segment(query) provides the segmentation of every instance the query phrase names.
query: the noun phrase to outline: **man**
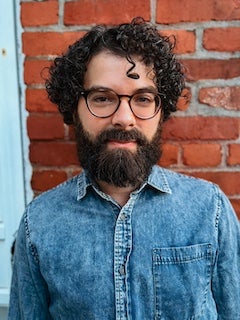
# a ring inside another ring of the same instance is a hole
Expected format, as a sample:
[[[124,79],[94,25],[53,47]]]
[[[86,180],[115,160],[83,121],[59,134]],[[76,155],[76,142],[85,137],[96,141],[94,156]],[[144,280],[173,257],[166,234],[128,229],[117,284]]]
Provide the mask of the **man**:
[[[200,319],[204,320],[223,319],[240,320],[240,235],[239,224],[231,206],[225,195],[213,184],[172,172],[156,166],[161,154],[160,145],[162,123],[176,108],[176,104],[184,87],[183,69],[172,53],[173,46],[168,38],[161,36],[153,26],[137,18],[131,23],[109,28],[101,26],[95,27],[81,39],[71,46],[64,56],[56,58],[47,83],[47,90],[51,101],[58,105],[66,123],[75,125],[79,159],[84,171],[78,176],[39,196],[27,208],[19,228],[15,253],[9,319],[96,319],[101,320]]]

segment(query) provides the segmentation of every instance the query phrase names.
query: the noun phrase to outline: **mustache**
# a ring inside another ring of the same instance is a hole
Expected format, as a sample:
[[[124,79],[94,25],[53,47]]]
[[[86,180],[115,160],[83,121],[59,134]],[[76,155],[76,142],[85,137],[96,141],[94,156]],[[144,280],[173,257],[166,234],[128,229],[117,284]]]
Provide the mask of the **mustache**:
[[[112,129],[104,130],[98,137],[97,139],[99,143],[104,144],[108,142],[109,140],[128,141],[135,141],[140,145],[145,145],[147,142],[147,140],[143,134],[136,129],[128,130],[123,130],[114,128]]]

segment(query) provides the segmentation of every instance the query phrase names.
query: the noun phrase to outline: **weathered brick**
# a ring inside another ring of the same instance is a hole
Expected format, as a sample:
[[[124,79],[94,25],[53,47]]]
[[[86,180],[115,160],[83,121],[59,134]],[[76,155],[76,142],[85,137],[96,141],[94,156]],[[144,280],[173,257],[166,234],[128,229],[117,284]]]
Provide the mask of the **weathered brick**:
[[[215,51],[228,51],[232,52],[236,51],[240,51],[240,28],[234,27],[229,27],[227,28],[213,28],[205,29],[203,35],[203,45],[205,49]]]
[[[164,167],[168,167],[172,165],[176,165],[178,163],[178,159],[179,147],[176,145],[171,144],[167,143],[164,143],[162,147],[162,154],[161,158],[159,162],[160,165]]]
[[[176,106],[178,111],[183,111],[187,110],[191,102],[191,98],[192,94],[191,93],[191,89],[189,88],[184,88],[182,91],[182,92],[179,98],[178,99],[177,104]]]
[[[63,182],[67,179],[67,174],[65,171],[57,170],[34,170],[33,173],[31,183],[32,188],[34,191],[38,191],[42,192],[52,188]]]
[[[58,1],[55,1],[51,0],[53,1],[35,2],[22,2],[21,5],[21,20],[23,27],[32,26],[39,26],[57,24],[58,22]]]
[[[43,112],[41,113],[48,112],[58,112],[57,106],[55,104],[51,103],[49,99],[48,98],[47,93],[45,89],[27,88],[26,91],[26,109],[30,112]]]
[[[183,164],[187,166],[196,167],[213,167],[218,166],[221,162],[221,147],[219,144],[215,144],[201,143],[195,144],[189,143],[191,144],[187,144],[183,145]]]
[[[28,134],[31,140],[40,140],[63,139],[64,137],[64,126],[62,118],[60,115],[53,115],[47,114],[49,115],[37,114],[39,115],[34,114],[36,115],[30,115],[27,120],[27,124]]]
[[[83,36],[84,32],[80,32],[74,31],[76,32],[24,32],[22,37],[23,43],[23,51],[25,55],[34,57],[35,56],[55,55],[59,55],[66,51],[69,46]]]
[[[220,140],[237,139],[239,135],[239,123],[237,119],[229,117],[230,118],[224,117],[200,117],[174,117],[170,119],[164,124],[163,133],[163,138],[169,140],[187,140],[185,141],[194,140]]]
[[[240,165],[240,144],[230,144],[229,147],[229,151],[227,160],[227,164],[230,165]]]
[[[191,53],[195,52],[196,48],[196,35],[194,31],[182,30],[164,30],[159,32],[161,33],[161,34],[169,37],[173,37],[173,41],[174,41],[174,36],[176,40],[174,51],[174,52],[178,54]]]
[[[32,142],[30,145],[30,159],[32,163],[44,166],[64,166],[77,165],[79,164],[77,154],[75,143],[69,142],[58,142],[50,141],[48,142]]]
[[[235,58],[224,60],[192,59],[186,59],[181,62],[186,66],[188,71],[186,75],[189,81],[194,81],[204,79],[231,79],[240,76],[240,59]]]
[[[199,101],[212,107],[220,107],[229,110],[240,110],[240,87],[231,87],[228,86],[224,87],[212,87],[204,88],[200,89],[199,94]]]
[[[233,0],[203,0],[199,1],[193,0],[176,0],[172,1],[166,0],[157,0],[156,15],[156,22],[166,24],[172,23],[191,22],[205,21],[216,20],[238,20],[240,17],[240,6],[239,1]]]
[[[51,62],[47,60],[25,60],[24,67],[24,80],[25,84],[30,85],[40,84],[44,84],[47,76],[47,70],[51,64]]]
[[[134,1],[122,0],[108,0],[110,1],[100,0],[91,1],[85,0],[80,1],[74,1],[66,2],[64,8],[64,25],[71,25],[100,24],[115,24],[127,22],[131,21],[135,16],[142,16],[146,20],[150,20],[150,2],[143,0]]]
[[[222,171],[218,172],[191,172],[191,175],[197,177],[210,181],[211,181],[219,185],[222,190],[227,194],[225,195],[232,196],[237,195],[239,194],[240,186],[240,173],[239,171],[233,172],[225,172]]]

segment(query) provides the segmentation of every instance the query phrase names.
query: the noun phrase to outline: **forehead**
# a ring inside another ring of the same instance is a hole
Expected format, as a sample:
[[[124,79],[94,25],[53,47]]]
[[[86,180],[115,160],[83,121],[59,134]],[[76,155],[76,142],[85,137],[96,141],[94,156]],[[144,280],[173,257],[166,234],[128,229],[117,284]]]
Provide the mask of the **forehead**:
[[[127,73],[134,65],[128,61],[126,57],[118,56],[112,53],[107,51],[103,51],[92,57],[92,58],[88,64],[86,72],[84,78],[84,85],[85,89],[89,89],[95,86],[101,86],[108,87],[113,89],[126,88],[128,87],[133,89],[134,87],[139,88],[147,86],[153,86],[155,87],[153,67],[152,66],[148,66],[138,57],[131,57],[135,64],[134,67],[130,73],[136,73],[139,75],[139,79],[133,79],[128,77]]]

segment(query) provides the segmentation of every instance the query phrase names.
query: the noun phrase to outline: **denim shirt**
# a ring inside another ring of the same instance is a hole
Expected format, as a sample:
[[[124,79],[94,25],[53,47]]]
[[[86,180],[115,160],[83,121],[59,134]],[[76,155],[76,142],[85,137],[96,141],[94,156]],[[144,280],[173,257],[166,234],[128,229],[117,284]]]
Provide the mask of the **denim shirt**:
[[[189,177],[154,166],[147,182],[138,190],[132,193],[128,202],[122,208],[109,196],[100,191],[90,180],[85,172],[36,198],[27,208],[20,225],[16,245],[9,314],[9,319],[46,320],[50,319],[105,320],[180,320],[193,319],[210,320],[221,319],[235,320],[240,319],[240,234],[239,223],[227,198],[216,185],[202,180]]]

